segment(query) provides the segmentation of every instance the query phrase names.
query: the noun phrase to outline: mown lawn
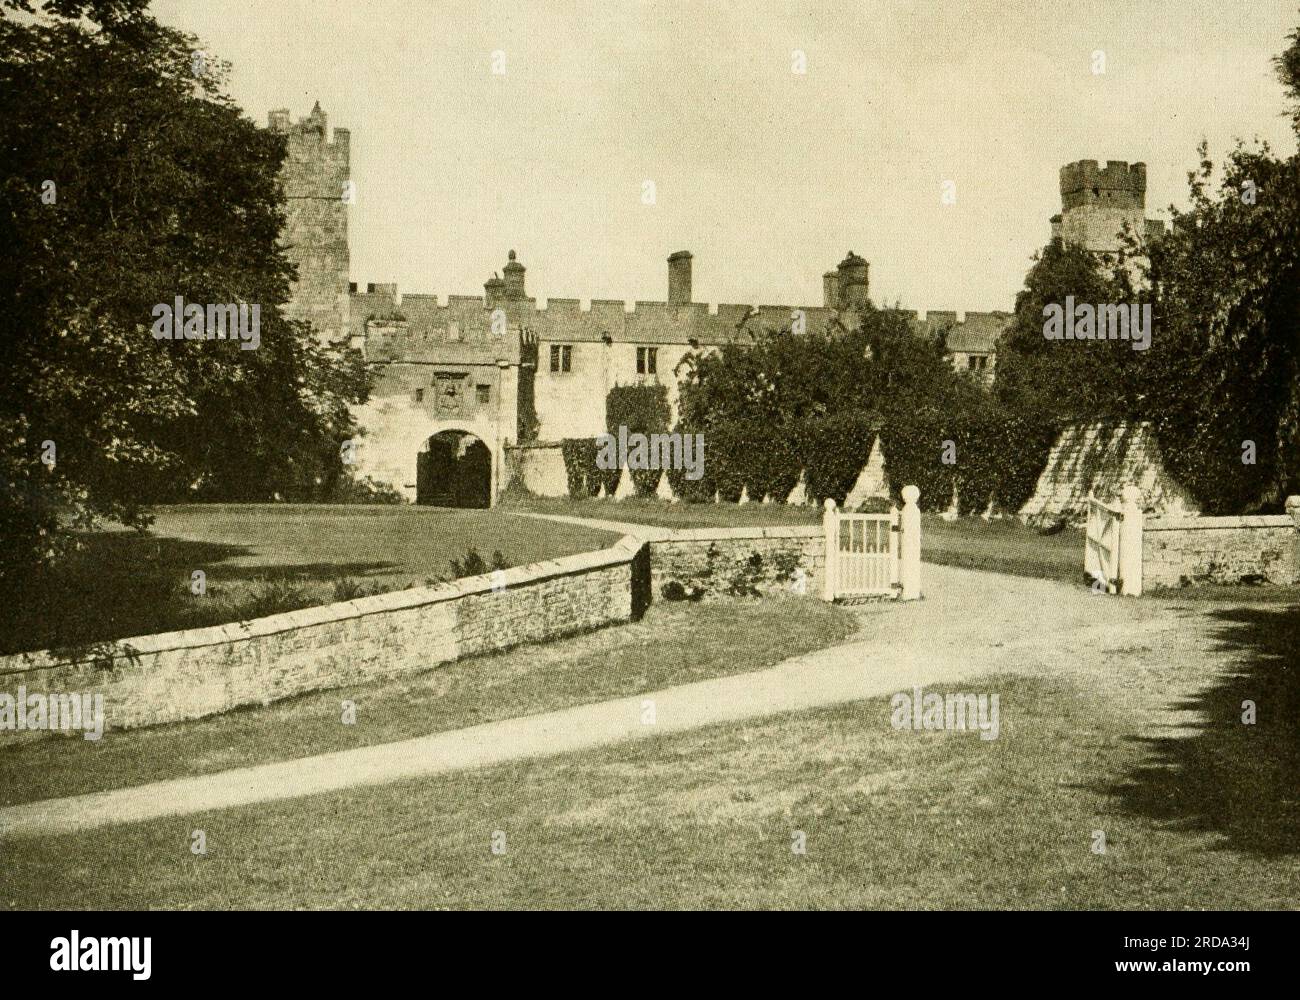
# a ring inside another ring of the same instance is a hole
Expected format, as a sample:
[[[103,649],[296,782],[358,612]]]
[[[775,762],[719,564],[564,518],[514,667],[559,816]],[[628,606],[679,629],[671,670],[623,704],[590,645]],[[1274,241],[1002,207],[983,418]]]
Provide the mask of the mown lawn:
[[[451,559],[464,559],[472,546],[489,565],[495,550],[512,566],[603,548],[617,540],[616,535],[582,526],[540,522],[493,510],[460,510],[408,506],[212,504],[159,507],[152,530],[146,535],[118,529],[85,535],[85,549],[26,589],[23,601],[0,607],[0,653],[69,646],[234,621],[452,578]],[[206,594],[198,597],[190,591],[193,571],[206,574]]]
[[[730,504],[671,504],[655,499],[630,499],[618,501],[607,499],[572,500],[565,498],[528,498],[507,500],[500,508],[671,528],[728,527],[806,525],[820,524],[821,514],[817,508],[755,503],[742,505]]]
[[[1083,531],[1070,527],[1055,535],[1040,535],[1037,530],[1010,519],[986,522],[980,518],[964,518],[950,523],[930,514],[922,516],[922,559],[933,563],[1072,582],[1083,581]],[[511,501],[506,508],[673,528],[767,526],[820,524],[821,512],[813,507],[793,507],[780,504],[670,504],[657,500],[571,500],[563,498],[531,498]]]
[[[196,721],[142,729],[110,731],[99,742],[57,737],[16,744],[0,737],[0,805],[91,792],[382,743],[644,692],[697,680],[761,669],[796,655],[838,643],[859,627],[854,614],[810,597],[788,596],[761,601],[729,600],[697,604],[655,603],[640,621],[565,640],[445,664],[411,678],[309,694],[265,707],[247,708]],[[356,702],[357,723],[342,725],[341,702]]]
[[[1070,681],[992,676],[958,690],[1000,694],[1000,738],[986,742],[971,732],[894,731],[886,698],[437,778],[5,845],[4,897],[15,907],[317,907],[478,908],[511,907],[684,908],[1290,908],[1296,905],[1298,837],[1294,802],[1259,757],[1286,735],[1281,721],[1267,731],[1207,719],[1206,730],[1179,737],[1183,751],[1147,739],[1142,715]],[[1232,768],[1189,767],[1214,733],[1242,755]],[[209,854],[190,854],[190,832],[205,830]],[[505,835],[505,854],[490,850],[497,831]],[[806,834],[806,855],[792,849],[798,831]],[[1105,834],[1105,853],[1094,853],[1097,830]]]
[[[1011,519],[985,521],[977,517],[969,517],[947,522],[935,515],[924,515],[922,526],[922,560],[932,563],[1075,583],[1084,583],[1084,534],[1082,530],[1068,527],[1054,535],[1041,535],[1038,530]]]

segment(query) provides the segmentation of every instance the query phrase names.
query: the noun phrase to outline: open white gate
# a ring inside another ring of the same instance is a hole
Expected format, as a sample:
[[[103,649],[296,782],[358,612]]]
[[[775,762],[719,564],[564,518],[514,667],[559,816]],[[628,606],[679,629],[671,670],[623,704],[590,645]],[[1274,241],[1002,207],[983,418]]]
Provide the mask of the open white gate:
[[[1140,491],[1130,484],[1122,490],[1123,501],[1120,506],[1108,504],[1090,495],[1087,499],[1087,513],[1084,560],[1085,572],[1098,592],[1136,596],[1142,594],[1143,516]]]
[[[845,597],[875,597],[913,599],[919,597],[919,512],[914,501],[919,494],[913,486],[904,489],[905,507],[901,515],[897,507],[880,514],[838,512],[834,499],[826,499],[823,520],[826,545],[826,557],[824,597],[828,600]],[[905,544],[908,524],[912,524],[913,544]]]
[[[1085,546],[1085,572],[1090,579],[1097,582],[1098,587],[1104,587],[1106,593],[1117,594],[1120,578],[1119,560],[1120,548],[1120,530],[1122,522],[1122,511],[1119,507],[1109,505],[1090,495],[1087,499],[1087,516]]]

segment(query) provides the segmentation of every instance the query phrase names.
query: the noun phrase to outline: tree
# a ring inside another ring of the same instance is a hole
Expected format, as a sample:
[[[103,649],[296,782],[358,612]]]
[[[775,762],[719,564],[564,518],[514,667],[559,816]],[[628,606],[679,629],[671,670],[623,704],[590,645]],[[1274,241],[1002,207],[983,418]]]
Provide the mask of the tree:
[[[356,432],[347,405],[365,400],[365,368],[356,353],[318,346],[309,328],[281,316],[295,272],[277,241],[284,221],[279,173],[285,140],[249,121],[222,91],[226,68],[204,57],[195,38],[162,26],[145,13],[145,0],[47,0],[36,13],[30,0],[1,0],[0,23],[0,242],[7,248],[0,262],[0,531],[7,543],[0,555],[0,583],[12,584],[33,567],[58,556],[81,530],[107,516],[137,528],[148,524],[145,503],[184,496],[211,499],[309,498],[341,476],[339,442]],[[190,303],[244,303],[260,305],[260,345],[243,351],[237,340],[167,341],[152,337],[153,308],[179,297]]]
[[[1054,431],[1074,421],[1127,416],[1134,405],[1141,352],[1134,351],[1128,340],[1086,341],[1052,340],[1044,336],[1045,306],[1065,306],[1070,296],[1076,304],[1127,304],[1138,300],[1122,265],[1110,274],[1100,259],[1083,248],[1054,239],[1036,257],[1017,296],[1013,319],[998,341],[994,392],[999,401],[1011,411]]]
[[[1239,142],[1223,164],[1218,187],[1213,184],[1215,167],[1202,143],[1198,169],[1189,173],[1190,207],[1185,211],[1172,210],[1172,232],[1152,248],[1149,273],[1157,297],[1158,335],[1144,379],[1147,415],[1154,422],[1166,465],[1210,513],[1236,513],[1278,508],[1286,494],[1300,492],[1300,244],[1300,156],[1276,157],[1265,143],[1250,149]],[[1300,34],[1298,30],[1275,66],[1293,104],[1292,119],[1300,132]]]

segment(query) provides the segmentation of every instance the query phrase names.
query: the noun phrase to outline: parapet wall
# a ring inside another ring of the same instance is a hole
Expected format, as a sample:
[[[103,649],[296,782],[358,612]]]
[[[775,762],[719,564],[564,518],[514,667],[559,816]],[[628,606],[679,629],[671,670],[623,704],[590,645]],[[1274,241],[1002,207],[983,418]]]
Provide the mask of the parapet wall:
[[[752,334],[767,330],[792,330],[798,317],[807,333],[822,331],[849,317],[834,309],[817,306],[686,303],[638,300],[630,304],[623,300],[593,299],[584,306],[580,299],[552,297],[542,306],[533,298],[506,300],[491,306],[485,296],[452,295],[442,301],[434,294],[399,294],[395,284],[369,284],[365,292],[351,292],[352,336],[367,338],[368,349],[380,360],[400,360],[422,356],[430,350],[447,350],[452,343],[491,345],[508,354],[513,349],[511,339],[492,333],[492,315],[498,307],[504,312],[508,331],[530,330],[538,342],[667,344],[717,346],[735,341],[750,342]],[[929,310],[923,317],[915,310],[900,310],[918,333],[934,333],[948,329],[950,349],[990,353],[1012,315],[1004,312]],[[400,318],[398,325],[388,324],[381,339],[378,326],[367,327],[367,320],[388,320]]]

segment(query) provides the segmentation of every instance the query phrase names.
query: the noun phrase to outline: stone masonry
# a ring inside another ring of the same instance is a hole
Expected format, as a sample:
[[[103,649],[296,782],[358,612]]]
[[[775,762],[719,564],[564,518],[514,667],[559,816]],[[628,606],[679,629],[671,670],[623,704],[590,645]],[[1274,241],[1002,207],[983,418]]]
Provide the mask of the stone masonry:
[[[663,586],[673,580],[688,588],[696,587],[705,591],[705,598],[726,595],[733,582],[748,581],[762,593],[795,592],[797,576],[783,572],[783,565],[804,571],[803,593],[819,595],[825,568],[825,538],[820,525],[783,527],[678,530],[650,542],[650,566],[654,600],[662,600]],[[755,564],[755,555],[761,557],[761,563]]]
[[[21,685],[31,692],[86,692],[103,694],[110,731],[194,719],[307,693],[414,674],[460,658],[559,638],[638,619],[668,580],[692,581],[712,567],[715,593],[746,567],[754,552],[764,557],[756,585],[763,594],[792,589],[777,567],[784,564],[805,569],[807,595],[818,595],[825,558],[821,526],[782,528],[704,529],[681,531],[647,528],[640,537],[627,536],[609,548],[428,587],[409,589],[227,625],[120,640],[72,660],[47,651],[0,657],[0,690],[15,695]],[[38,739],[49,733],[12,734],[13,739]]]
[[[642,541],[627,537],[608,549],[505,570],[500,577],[477,576],[437,586],[404,590],[227,625],[122,640],[90,658],[68,661],[46,652],[0,657],[0,689],[15,695],[20,684],[30,691],[103,693],[109,728],[128,728],[200,718],[246,705],[264,705],[294,695],[416,673],[463,657],[561,637],[631,620],[640,610],[634,573],[645,573]]]
[[[1202,517],[1184,518],[1146,519],[1143,526],[1143,553],[1142,572],[1144,589],[1180,587],[1200,583],[1219,583],[1266,582],[1274,584],[1300,584],[1300,529],[1291,515],[1271,516]]]

